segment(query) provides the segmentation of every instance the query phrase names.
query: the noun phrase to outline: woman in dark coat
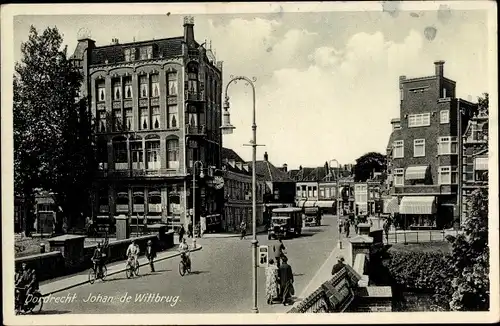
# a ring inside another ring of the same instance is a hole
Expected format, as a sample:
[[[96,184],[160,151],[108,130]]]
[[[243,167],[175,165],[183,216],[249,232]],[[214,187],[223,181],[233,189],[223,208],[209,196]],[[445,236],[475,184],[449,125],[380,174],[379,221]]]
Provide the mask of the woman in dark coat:
[[[292,269],[290,265],[288,265],[288,259],[285,255],[282,258],[282,263],[279,268],[280,288],[281,296],[283,305],[287,305],[290,297],[294,294],[293,283],[294,281]]]

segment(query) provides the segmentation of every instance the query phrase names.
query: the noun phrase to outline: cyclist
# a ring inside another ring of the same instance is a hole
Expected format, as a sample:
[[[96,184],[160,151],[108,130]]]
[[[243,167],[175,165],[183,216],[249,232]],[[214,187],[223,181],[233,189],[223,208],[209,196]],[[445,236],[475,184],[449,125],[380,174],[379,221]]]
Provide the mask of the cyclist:
[[[102,275],[103,269],[102,270],[103,260],[103,255],[101,245],[100,241],[99,243],[98,241],[96,249],[94,251],[92,258],[94,272],[97,272],[98,272],[98,275]],[[96,267],[98,270],[96,271]]]
[[[138,264],[138,262],[139,248],[134,239],[127,249],[126,255],[127,255],[129,264],[133,262],[134,264],[134,268],[137,268]]]
[[[189,247],[187,243],[186,244],[186,239],[184,238],[179,246],[179,250],[181,253],[181,258],[188,268],[191,266],[191,262],[189,256]]]

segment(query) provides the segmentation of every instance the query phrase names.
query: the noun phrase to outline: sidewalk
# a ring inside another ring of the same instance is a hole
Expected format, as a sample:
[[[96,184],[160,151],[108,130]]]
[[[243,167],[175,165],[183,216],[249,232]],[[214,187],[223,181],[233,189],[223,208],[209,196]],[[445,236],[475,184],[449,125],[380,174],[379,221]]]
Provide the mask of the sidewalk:
[[[66,290],[89,282],[89,278],[88,276],[89,270],[86,270],[80,273],[66,276],[55,279],[41,282],[40,287],[40,292],[45,296]],[[126,266],[125,261],[118,261],[106,265],[107,269],[107,277],[125,271]],[[157,262],[180,256],[180,251],[179,253],[175,244],[174,247],[162,252],[158,253],[155,262]],[[141,267],[150,264],[145,256],[141,256],[138,260]],[[190,249],[191,252],[202,250],[202,245],[197,245],[195,249]]]
[[[207,239],[212,238],[228,238],[239,237],[242,235],[239,233],[231,233],[227,232],[229,233],[205,233],[202,238],[204,239],[207,238]],[[257,234],[263,233],[267,232],[267,227],[265,226],[260,226],[258,227],[257,228]],[[250,237],[252,236],[252,232],[246,233],[246,237]]]
[[[337,264],[337,256],[343,256],[348,265],[349,261],[348,252],[349,238],[342,237],[342,247],[341,249],[338,243],[324,263],[316,273],[309,283],[300,294],[295,301],[292,308],[297,306],[304,299],[315,291],[325,282],[331,279],[332,277],[331,273],[333,265]]]

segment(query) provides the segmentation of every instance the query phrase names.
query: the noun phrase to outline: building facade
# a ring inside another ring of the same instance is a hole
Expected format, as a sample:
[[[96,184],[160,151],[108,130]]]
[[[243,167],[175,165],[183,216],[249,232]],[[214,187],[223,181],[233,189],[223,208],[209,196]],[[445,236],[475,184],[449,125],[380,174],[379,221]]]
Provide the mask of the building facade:
[[[460,201],[459,196],[459,178],[461,166],[461,133],[477,106],[472,103],[456,98],[455,93],[456,82],[444,77],[444,61],[436,61],[435,66],[435,74],[431,76],[408,79],[404,76],[400,76],[400,118],[392,121],[393,132],[388,153],[391,157],[388,170],[392,185],[390,194],[398,198],[399,212],[402,216],[405,227],[416,228],[438,228],[449,227],[459,216]]]
[[[484,188],[488,188],[488,137],[489,117],[486,110],[479,110],[478,114],[473,117],[469,123],[463,135],[462,159],[463,161],[462,184],[462,202],[461,223],[470,216],[467,203],[468,198],[475,189]]]
[[[184,17],[184,36],[122,44],[115,39],[111,45],[97,47],[94,41],[88,38],[81,38],[72,57],[74,64],[80,68],[85,78],[82,88],[82,95],[88,98],[89,109],[95,121],[95,135],[98,151],[99,173],[95,186],[95,195],[93,199],[94,215],[98,220],[113,222],[115,216],[122,214],[137,218],[136,222],[157,223],[161,221],[170,225],[186,224],[192,212],[192,196],[196,196],[196,216],[202,211],[209,215],[220,212],[222,208],[214,188],[206,186],[206,182],[202,181],[192,190],[193,162],[201,161],[204,168],[221,169],[220,151],[222,140],[220,129],[221,121],[222,63],[216,60],[211,50],[198,43],[194,37],[194,21],[192,17]],[[195,177],[199,179],[201,164],[195,164]],[[211,177],[211,173],[206,173],[206,179]]]
[[[222,167],[224,179],[224,203],[222,225],[223,230],[227,232],[232,232],[239,231],[239,227],[242,221],[245,220],[249,231],[251,230],[252,224],[252,171],[250,166],[233,151],[223,147],[222,152],[223,163]],[[256,179],[256,221],[258,226],[264,224],[263,217],[263,195],[266,187],[265,183],[262,179],[263,175],[258,175]]]
[[[380,212],[379,206],[381,205],[381,183],[377,181],[368,180],[367,182],[358,182],[354,184],[354,192],[355,214],[358,215],[367,215],[372,216]]]

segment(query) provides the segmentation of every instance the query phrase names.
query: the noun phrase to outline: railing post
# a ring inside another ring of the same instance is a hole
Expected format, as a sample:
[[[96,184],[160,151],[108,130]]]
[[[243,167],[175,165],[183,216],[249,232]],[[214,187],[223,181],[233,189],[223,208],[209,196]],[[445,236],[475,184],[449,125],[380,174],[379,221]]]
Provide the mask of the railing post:
[[[419,233],[417,229],[416,231],[416,233],[417,237],[416,235],[417,243],[419,243],[418,233]]]

